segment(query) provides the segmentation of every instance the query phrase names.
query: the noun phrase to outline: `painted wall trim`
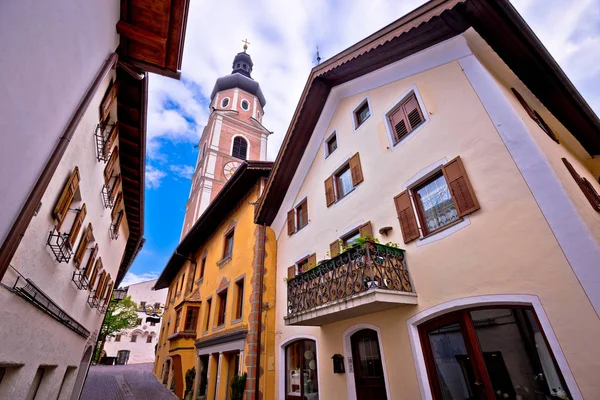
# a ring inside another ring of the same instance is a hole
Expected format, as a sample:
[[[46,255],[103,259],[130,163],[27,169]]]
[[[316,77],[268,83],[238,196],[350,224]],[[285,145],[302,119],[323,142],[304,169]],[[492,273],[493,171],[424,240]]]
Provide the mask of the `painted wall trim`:
[[[495,80],[475,56],[471,55],[459,61],[465,75],[471,84],[491,119],[506,147],[528,186],[573,271],[597,314],[600,316],[600,269],[598,265],[600,258],[600,246],[594,239],[545,156],[535,142],[521,119],[505,97]]]
[[[512,295],[495,295],[477,296],[457,299],[434,306],[419,313],[406,321],[410,344],[416,369],[417,379],[421,394],[421,400],[432,400],[433,397],[429,383],[423,351],[418,329],[419,325],[441,315],[468,308],[484,305],[528,305],[533,307],[562,374],[574,400],[584,399],[578,387],[547,316],[544,310],[540,300],[537,296],[520,294]]]

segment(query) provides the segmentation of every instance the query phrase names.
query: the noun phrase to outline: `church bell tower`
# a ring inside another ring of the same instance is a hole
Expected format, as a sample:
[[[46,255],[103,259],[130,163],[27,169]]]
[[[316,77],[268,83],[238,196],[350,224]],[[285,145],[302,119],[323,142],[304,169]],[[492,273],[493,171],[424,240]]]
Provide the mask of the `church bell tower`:
[[[266,101],[258,82],[252,79],[253,62],[247,51],[247,41],[244,46],[244,51],[239,53],[234,57],[231,74],[218,78],[212,91],[210,107],[211,112],[198,145],[199,153],[185,214],[181,238],[185,235],[219,192],[241,163],[245,160],[265,161],[267,152],[267,139],[270,132],[262,125],[263,111]]]

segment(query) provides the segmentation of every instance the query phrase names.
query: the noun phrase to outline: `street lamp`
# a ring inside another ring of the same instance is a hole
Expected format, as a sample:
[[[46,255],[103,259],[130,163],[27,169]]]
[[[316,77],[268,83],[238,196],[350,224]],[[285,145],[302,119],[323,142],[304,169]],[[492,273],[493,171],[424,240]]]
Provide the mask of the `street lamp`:
[[[120,288],[113,291],[114,300],[116,301],[120,301],[123,300],[127,293],[127,289],[125,288]]]

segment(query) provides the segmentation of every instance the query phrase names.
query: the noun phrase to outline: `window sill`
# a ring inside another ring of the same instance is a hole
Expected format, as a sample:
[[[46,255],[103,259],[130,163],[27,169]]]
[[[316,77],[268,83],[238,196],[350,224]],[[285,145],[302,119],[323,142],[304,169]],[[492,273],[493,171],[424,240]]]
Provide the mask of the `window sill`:
[[[389,139],[391,144],[390,151],[394,151],[402,146],[419,132],[425,126],[426,126],[429,121],[427,119],[414,129],[407,135],[395,144],[393,142],[393,136]]]
[[[195,282],[197,286],[198,284],[198,286],[201,285],[203,282],[203,278],[204,277],[200,278]]]
[[[355,119],[354,126],[354,132],[357,132],[361,127],[365,126],[366,123],[371,119],[372,115],[369,115],[368,117],[358,124],[356,120]]]
[[[219,261],[217,262],[217,266],[220,267],[221,267],[226,264],[230,261],[231,261],[232,257],[231,255],[230,255],[223,258]]]
[[[221,330],[225,328],[225,323],[222,324],[218,326],[213,328],[213,332]]]
[[[339,204],[344,202],[357,188],[359,186],[354,186],[346,195],[335,201],[330,207],[333,207]]]
[[[426,236],[419,238],[416,243],[417,247],[420,247],[436,241],[441,240],[462,229],[469,225],[470,225],[470,221],[469,216],[465,216],[460,219],[437,230],[432,233],[430,233]]]

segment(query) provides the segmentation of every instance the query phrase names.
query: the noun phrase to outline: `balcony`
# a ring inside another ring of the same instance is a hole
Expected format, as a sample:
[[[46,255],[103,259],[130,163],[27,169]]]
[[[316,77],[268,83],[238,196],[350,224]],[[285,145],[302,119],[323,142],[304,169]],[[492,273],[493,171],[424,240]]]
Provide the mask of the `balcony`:
[[[412,284],[405,258],[405,250],[374,243],[368,242],[362,247],[353,247],[343,253],[288,281],[288,315],[284,317],[286,325],[296,325],[317,326],[405,305],[417,305],[417,297]]]

